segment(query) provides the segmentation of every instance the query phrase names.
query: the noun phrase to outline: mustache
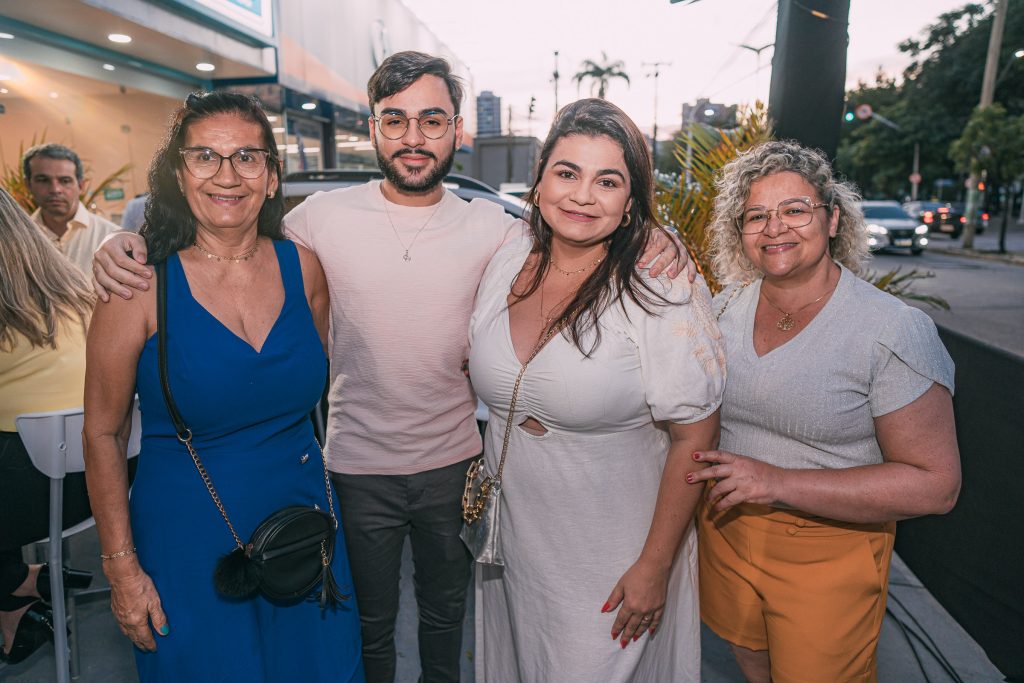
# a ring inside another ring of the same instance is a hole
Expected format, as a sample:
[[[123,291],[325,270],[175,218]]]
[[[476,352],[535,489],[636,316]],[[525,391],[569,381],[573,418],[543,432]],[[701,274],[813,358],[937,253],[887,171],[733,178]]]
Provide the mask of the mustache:
[[[394,153],[391,158],[396,159],[402,156],[409,155],[413,155],[422,156],[437,160],[436,155],[429,151],[424,149],[415,150],[411,148],[404,148]]]

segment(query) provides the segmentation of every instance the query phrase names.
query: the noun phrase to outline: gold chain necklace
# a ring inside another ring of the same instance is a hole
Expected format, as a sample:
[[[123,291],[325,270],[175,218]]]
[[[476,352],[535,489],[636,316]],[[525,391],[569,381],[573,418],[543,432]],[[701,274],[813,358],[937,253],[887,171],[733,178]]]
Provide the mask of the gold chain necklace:
[[[206,255],[207,259],[211,259],[220,262],[224,261],[235,262],[240,262],[249,260],[254,256],[258,249],[259,243],[258,237],[257,241],[247,250],[236,255],[225,256],[221,256],[210,251],[205,248],[195,239],[192,245],[201,252]]]
[[[406,246],[399,234],[390,214],[388,207],[388,202],[382,191],[381,195],[386,215],[396,237],[404,251],[403,260],[407,262],[411,261],[410,251],[421,232],[425,229],[439,209],[440,206],[444,199],[443,194],[442,196],[427,219],[415,234],[410,244]]]
[[[762,289],[760,293],[769,304],[785,315],[777,321],[776,326],[779,330],[788,331],[792,329],[795,325],[794,314],[799,312],[820,301],[833,291],[835,287],[833,285],[823,294],[816,299],[796,309],[791,312],[787,312],[772,301]]]
[[[559,272],[567,277],[573,275],[581,273],[600,264],[603,260],[605,256],[601,256],[591,263],[585,265],[577,270],[569,271],[563,269],[552,259],[549,260],[552,266]]]

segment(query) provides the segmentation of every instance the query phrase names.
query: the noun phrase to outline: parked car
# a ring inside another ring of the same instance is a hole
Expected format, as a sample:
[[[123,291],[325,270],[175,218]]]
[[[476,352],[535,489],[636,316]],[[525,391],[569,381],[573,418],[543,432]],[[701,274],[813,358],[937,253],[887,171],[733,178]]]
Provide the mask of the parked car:
[[[903,204],[904,210],[929,228],[929,232],[933,234],[939,233],[948,235],[953,239],[959,238],[966,224],[965,207],[963,203],[956,202],[952,203],[914,201]],[[988,223],[989,216],[987,212],[982,212],[979,218],[978,233],[983,232]]]
[[[921,254],[928,243],[928,226],[913,218],[896,201],[862,201],[860,206],[865,218],[869,235],[869,246],[872,251],[887,249],[909,249],[912,254],[917,255]]]
[[[332,190],[362,184],[374,179],[383,179],[383,175],[379,170],[345,169],[327,169],[325,170],[296,172],[288,174],[284,177],[282,188],[287,210],[289,211],[315,192]],[[509,214],[517,218],[524,218],[528,206],[519,198],[501,193],[481,181],[458,174],[449,174],[444,181],[444,186],[460,198],[467,202],[477,198],[483,198],[497,203]]]

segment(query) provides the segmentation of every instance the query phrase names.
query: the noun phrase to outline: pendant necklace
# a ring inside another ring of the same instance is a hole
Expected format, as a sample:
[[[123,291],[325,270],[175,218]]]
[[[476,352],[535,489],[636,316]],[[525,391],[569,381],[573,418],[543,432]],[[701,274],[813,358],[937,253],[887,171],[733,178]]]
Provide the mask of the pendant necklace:
[[[777,321],[776,326],[779,330],[788,331],[796,325],[793,315],[820,301],[826,296],[833,291],[835,287],[833,286],[816,299],[796,309],[791,312],[787,312],[772,301],[763,290],[760,293],[769,304],[784,315]]]
[[[249,260],[254,256],[258,249],[259,243],[258,239],[250,248],[236,255],[225,256],[221,256],[209,251],[205,248],[195,239],[192,246],[193,246],[202,253],[206,255],[207,259],[215,260],[219,262],[225,261],[234,262],[240,262]]]
[[[403,260],[407,262],[411,261],[410,252],[421,232],[425,229],[439,209],[444,200],[444,196],[439,200],[423,225],[417,230],[408,246],[402,240],[390,214],[388,207],[388,202],[382,191],[381,195],[386,215],[396,237],[404,251]]]

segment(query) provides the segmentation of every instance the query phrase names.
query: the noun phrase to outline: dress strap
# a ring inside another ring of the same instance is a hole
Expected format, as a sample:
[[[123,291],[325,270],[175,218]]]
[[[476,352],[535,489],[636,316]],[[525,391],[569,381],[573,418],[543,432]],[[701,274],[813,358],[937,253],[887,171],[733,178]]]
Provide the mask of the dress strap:
[[[305,300],[305,293],[300,262],[296,245],[290,239],[273,240],[277,257],[283,285],[286,297],[286,305],[291,302]]]

